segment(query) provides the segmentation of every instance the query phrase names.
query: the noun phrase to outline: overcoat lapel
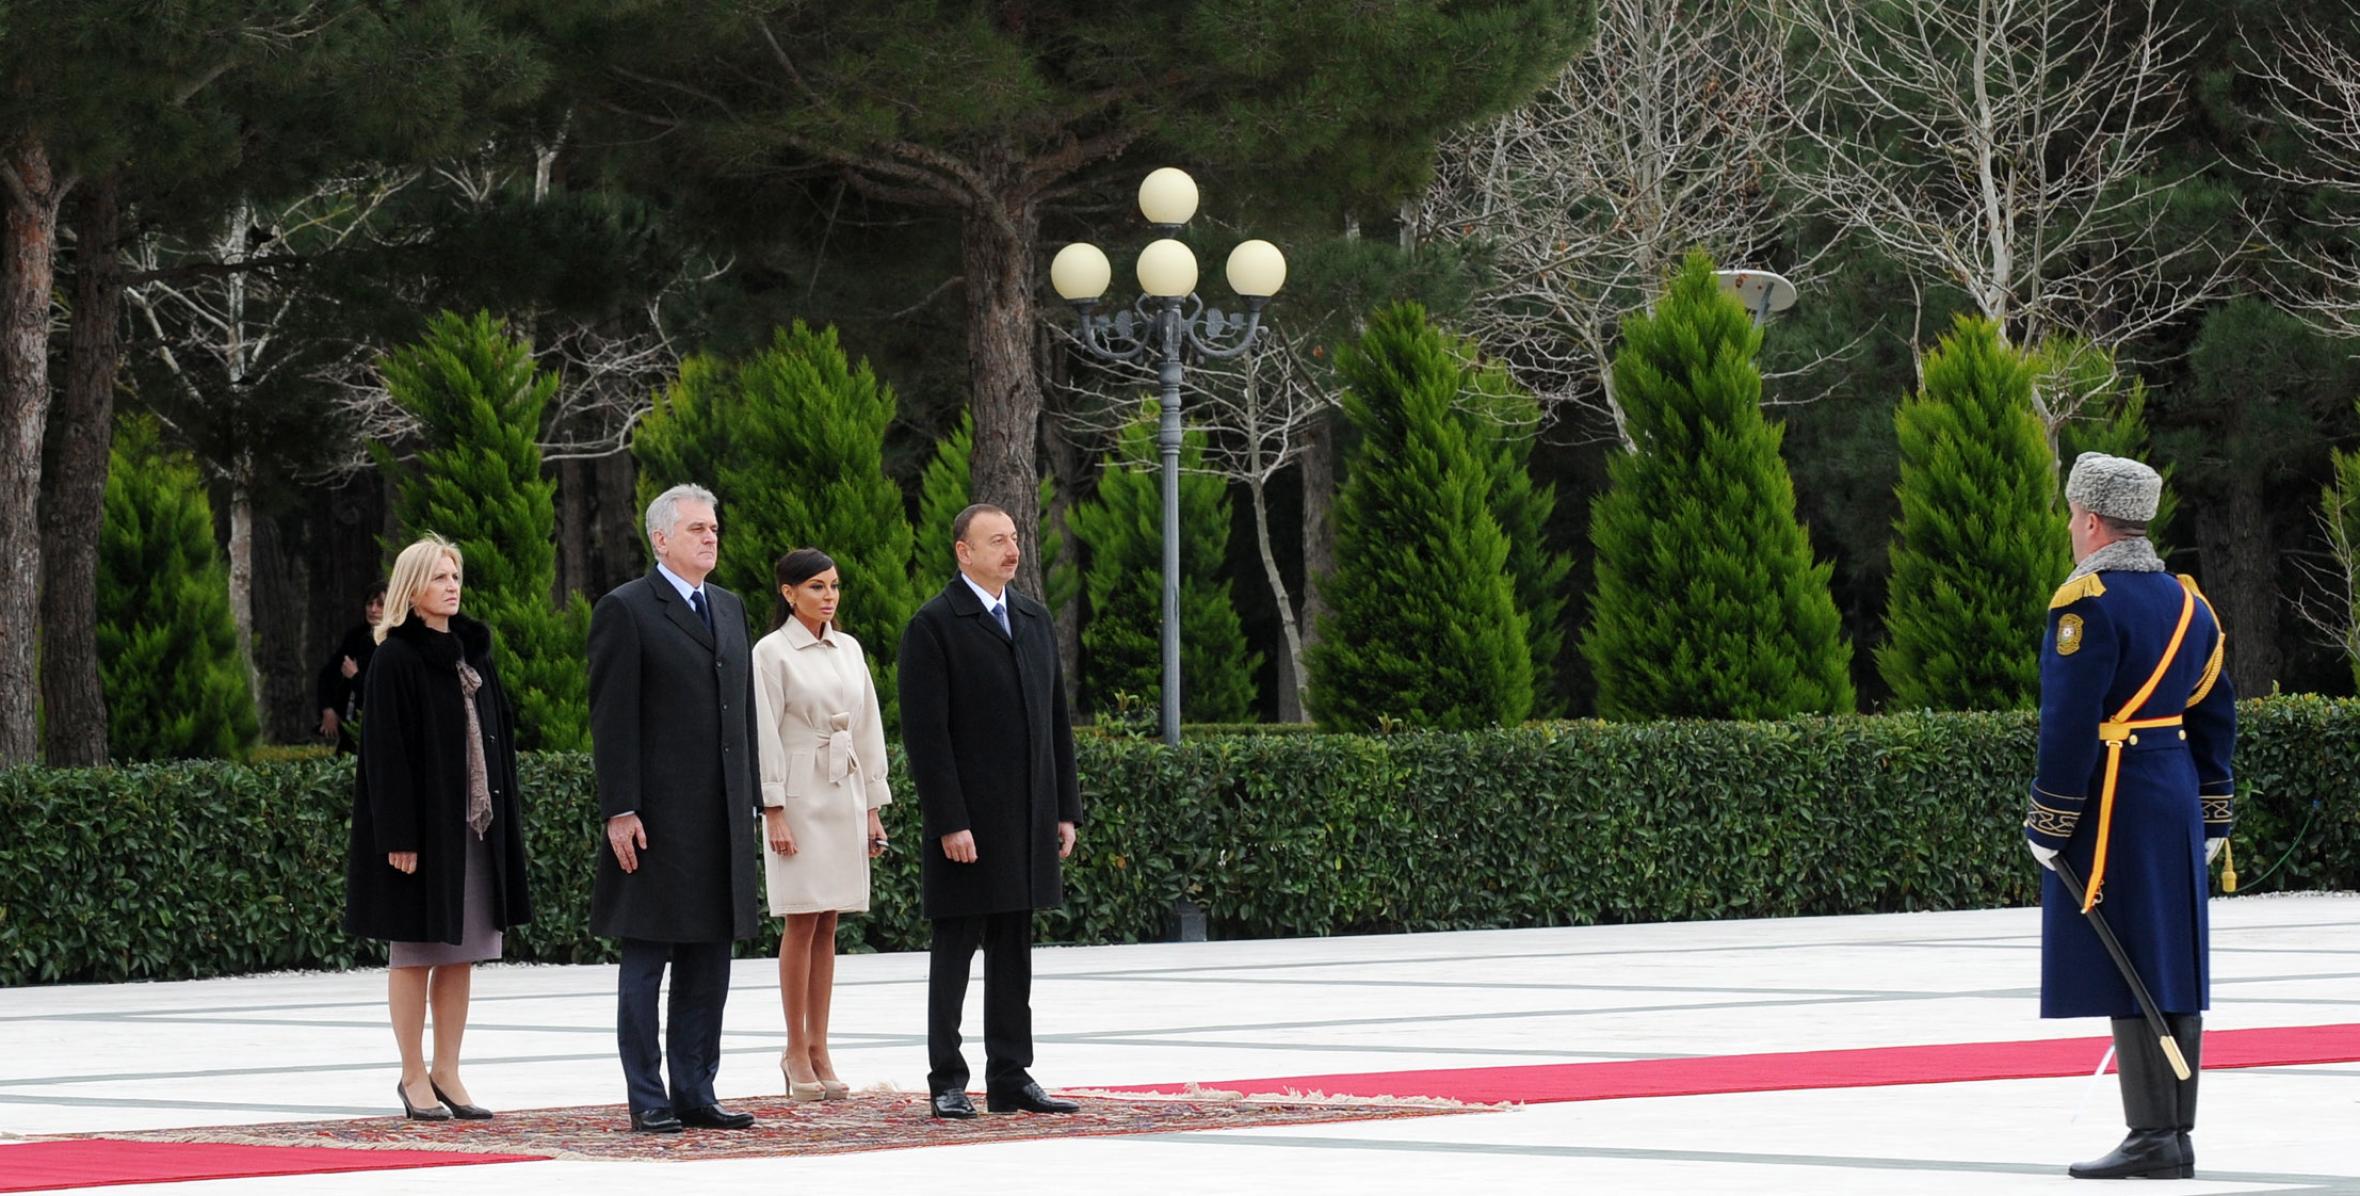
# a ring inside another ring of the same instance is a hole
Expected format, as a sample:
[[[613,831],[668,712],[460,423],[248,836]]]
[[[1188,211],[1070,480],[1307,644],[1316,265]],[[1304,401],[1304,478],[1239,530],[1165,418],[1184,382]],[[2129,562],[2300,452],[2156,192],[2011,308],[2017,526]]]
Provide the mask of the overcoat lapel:
[[[1014,590],[1004,590],[1010,622],[1009,642],[1016,659],[1016,671],[1024,709],[1029,719],[1035,708],[1034,700],[1037,683],[1029,666],[1041,659],[1028,650],[1029,642],[1044,630],[1036,625],[1033,616],[1013,601]]]
[[[1012,632],[1016,624],[1016,606],[1010,599],[1013,591],[1003,589],[1002,599],[1010,614],[1010,631],[1004,632],[972,587],[968,585],[962,575],[955,575],[946,590],[952,612],[977,624],[995,640],[1005,646],[1013,644]]]
[[[715,650],[717,646],[713,633],[709,631],[693,609],[681,596],[668,579],[658,572],[650,571],[650,587],[658,602],[663,605],[667,618],[687,633],[700,645],[709,651]]]

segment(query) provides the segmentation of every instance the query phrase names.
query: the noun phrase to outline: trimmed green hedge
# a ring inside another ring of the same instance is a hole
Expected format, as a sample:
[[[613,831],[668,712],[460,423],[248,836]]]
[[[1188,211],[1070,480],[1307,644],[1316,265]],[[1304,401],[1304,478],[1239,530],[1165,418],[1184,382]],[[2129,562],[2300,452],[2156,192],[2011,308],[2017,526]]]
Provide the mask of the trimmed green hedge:
[[[1085,735],[1078,749],[1091,820],[1068,873],[1070,901],[1039,927],[1049,942],[1117,942],[1160,939],[1179,896],[1205,908],[1216,936],[1249,937],[2009,906],[2033,900],[2035,875],[2016,832],[2035,731],[2029,714],[1915,714],[1769,722],[1560,723],[1472,734],[1242,735],[1198,739],[1171,753],[1152,741]],[[381,949],[339,931],[351,761],[346,757],[254,765],[177,763],[94,770],[16,769],[0,777],[0,984],[181,978],[285,968],[340,968],[381,961]],[[2298,696],[2244,703],[2238,860],[2249,888],[2360,889],[2360,703]],[[590,865],[601,846],[587,756],[554,753],[525,760],[537,922],[509,936],[510,959],[570,962],[612,958],[609,944],[586,934]],[[885,812],[896,842],[876,876],[877,909],[845,922],[848,948],[915,949],[925,941],[916,909],[917,811],[896,779],[902,799]]]

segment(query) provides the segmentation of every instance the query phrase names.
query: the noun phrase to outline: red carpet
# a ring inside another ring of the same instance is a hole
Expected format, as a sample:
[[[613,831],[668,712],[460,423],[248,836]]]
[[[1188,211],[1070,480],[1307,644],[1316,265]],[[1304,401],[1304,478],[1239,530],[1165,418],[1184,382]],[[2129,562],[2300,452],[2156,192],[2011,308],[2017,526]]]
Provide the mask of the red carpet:
[[[1723,1093],[2060,1077],[2090,1074],[2110,1040],[2094,1037],[1718,1056],[1677,1059],[1276,1077],[1203,1082],[1202,1088],[1260,1094],[1293,1091],[1364,1097],[1436,1097],[1472,1103],[1544,1103]],[[2360,1061],[2360,1023],[2207,1032],[2200,1064],[2208,1070]],[[1181,1092],[1187,1085],[1159,1084],[1117,1088],[1113,1091]]]
[[[544,1156],[483,1154],[442,1151],[374,1150],[79,1139],[0,1145],[0,1193],[109,1185],[412,1168],[499,1162],[538,1161]]]

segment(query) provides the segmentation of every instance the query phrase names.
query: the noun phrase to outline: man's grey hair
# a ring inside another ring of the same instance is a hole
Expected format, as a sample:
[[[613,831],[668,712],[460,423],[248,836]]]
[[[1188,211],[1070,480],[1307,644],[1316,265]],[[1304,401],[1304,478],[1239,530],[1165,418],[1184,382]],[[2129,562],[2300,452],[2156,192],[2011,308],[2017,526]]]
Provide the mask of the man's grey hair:
[[[651,542],[658,533],[669,533],[678,522],[677,508],[682,501],[699,501],[718,510],[718,499],[710,490],[692,483],[683,483],[665,490],[649,503],[645,515],[646,532]]]

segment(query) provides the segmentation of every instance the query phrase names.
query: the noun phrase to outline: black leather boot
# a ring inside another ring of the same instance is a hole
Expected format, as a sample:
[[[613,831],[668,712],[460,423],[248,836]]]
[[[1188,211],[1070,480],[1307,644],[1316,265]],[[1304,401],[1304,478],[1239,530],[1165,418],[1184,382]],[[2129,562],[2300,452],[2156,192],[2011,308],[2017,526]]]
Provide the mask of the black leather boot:
[[[2085,1179],[2139,1178],[2171,1179],[2184,1177],[2185,1164],[2179,1136],[2178,1081],[2162,1051],[2162,1046],[2142,1018],[2116,1018],[2112,1023],[2119,1077],[2129,1134],[2116,1149],[2101,1159],[2069,1166],[2070,1176]]]
[[[2194,1178],[2195,1158],[2191,1137],[2195,1122],[2199,1081],[2202,1034],[2202,1014],[2167,1014],[2166,1018],[2190,1071],[2189,1079],[2177,1082],[2177,1137],[2182,1157],[2181,1178]]]

